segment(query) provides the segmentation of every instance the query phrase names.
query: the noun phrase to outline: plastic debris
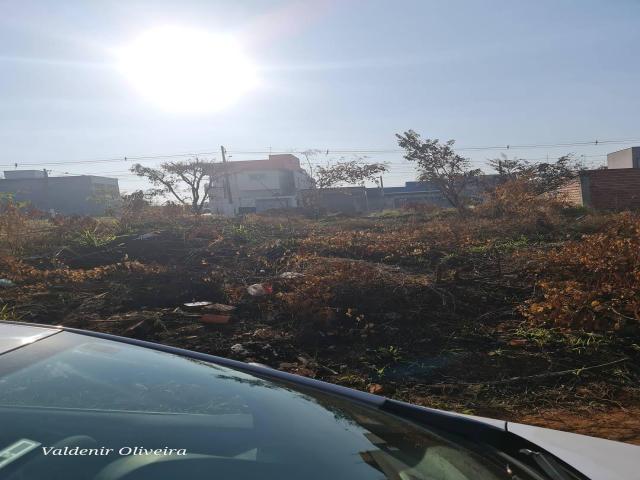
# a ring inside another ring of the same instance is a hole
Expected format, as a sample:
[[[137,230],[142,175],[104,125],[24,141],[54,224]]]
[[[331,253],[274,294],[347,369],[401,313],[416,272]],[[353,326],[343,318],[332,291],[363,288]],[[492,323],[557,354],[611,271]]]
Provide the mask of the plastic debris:
[[[305,276],[301,273],[295,272],[284,272],[278,276],[281,278],[286,279],[292,279],[299,278]]]
[[[229,323],[230,315],[210,314],[205,314],[200,317],[202,323],[213,324],[225,324]]]
[[[159,236],[160,235],[159,232],[151,232],[140,235],[134,240],[146,240],[154,238]]]
[[[382,385],[374,383],[369,386],[369,393],[379,395],[383,393],[384,393],[384,388]]]
[[[205,307],[203,307],[207,310],[211,310],[219,312],[231,312],[235,310],[236,308],[235,306],[222,304],[218,303],[213,303],[215,304],[210,304]]]
[[[274,291],[271,285],[261,284],[254,284],[247,287],[247,292],[252,296],[262,296],[270,294]]]
[[[0,288],[9,288],[15,286],[14,282],[8,279],[0,279]]]
[[[239,355],[248,355],[249,351],[241,344],[235,344],[230,347],[231,352],[232,352]]]
[[[213,303],[209,301],[197,301],[199,302],[194,302],[184,303],[183,306],[188,309],[200,309],[211,305]]]

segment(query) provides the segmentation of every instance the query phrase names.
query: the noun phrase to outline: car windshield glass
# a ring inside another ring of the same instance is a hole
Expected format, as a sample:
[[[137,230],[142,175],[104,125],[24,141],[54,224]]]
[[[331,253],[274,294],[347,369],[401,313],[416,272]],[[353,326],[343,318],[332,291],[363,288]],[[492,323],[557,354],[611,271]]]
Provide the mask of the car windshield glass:
[[[477,449],[372,408],[328,394],[299,389],[209,363],[134,346],[64,332],[2,356],[0,368],[0,453],[10,460],[0,461],[0,476],[11,479],[34,478],[158,479],[193,478],[254,478],[451,479],[510,479],[504,464],[479,454]]]

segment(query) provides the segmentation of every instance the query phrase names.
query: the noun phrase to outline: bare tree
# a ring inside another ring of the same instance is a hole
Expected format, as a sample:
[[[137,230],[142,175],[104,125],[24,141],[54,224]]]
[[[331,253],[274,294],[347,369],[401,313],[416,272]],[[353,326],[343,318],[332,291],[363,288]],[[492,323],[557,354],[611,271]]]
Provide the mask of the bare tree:
[[[310,159],[320,154],[322,150],[316,149],[308,149],[300,153],[302,153],[302,154],[305,158],[307,165],[309,175],[313,178],[315,173],[313,167],[313,165]]]
[[[453,207],[457,209],[460,214],[464,214],[469,200],[465,193],[469,184],[482,173],[480,169],[472,169],[470,160],[455,153],[453,149],[454,139],[441,144],[438,139],[422,139],[419,134],[412,130],[402,133],[396,135],[399,144],[405,151],[404,159],[418,163],[419,180],[434,184]]]
[[[209,196],[209,176],[213,175],[215,163],[201,160],[197,157],[191,160],[174,162],[168,162],[161,164],[159,168],[146,167],[140,164],[133,165],[131,171],[137,175],[148,179],[155,188],[151,191],[151,195],[173,197],[179,204],[190,207],[195,214],[200,214]]]
[[[303,198],[306,205],[315,209],[317,215],[319,212],[324,190],[343,185],[356,185],[363,186],[368,182],[374,182],[377,186],[380,182],[379,175],[389,170],[385,163],[368,162],[366,157],[358,157],[348,160],[343,157],[334,162],[327,162],[324,166],[320,165],[313,166],[311,158],[323,153],[321,150],[308,150],[302,153],[305,157],[308,165],[308,171],[313,180],[313,190]]]

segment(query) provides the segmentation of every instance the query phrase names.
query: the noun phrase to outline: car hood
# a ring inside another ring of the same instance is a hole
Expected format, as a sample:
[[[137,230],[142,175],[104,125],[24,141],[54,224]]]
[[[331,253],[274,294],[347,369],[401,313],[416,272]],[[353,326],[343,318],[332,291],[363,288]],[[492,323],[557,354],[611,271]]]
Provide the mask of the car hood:
[[[626,480],[637,477],[640,454],[640,446],[583,435],[529,425],[514,423],[496,419],[449,412],[445,413],[472,419],[510,432],[533,443],[567,463],[592,480]]]
[[[566,432],[527,425],[508,422],[506,426],[507,430],[540,446],[572,466],[592,480],[627,480],[633,478],[637,478],[640,454],[640,447],[634,445]]]
[[[58,333],[60,329],[33,326],[14,323],[8,323],[0,322],[0,355],[13,350]]]

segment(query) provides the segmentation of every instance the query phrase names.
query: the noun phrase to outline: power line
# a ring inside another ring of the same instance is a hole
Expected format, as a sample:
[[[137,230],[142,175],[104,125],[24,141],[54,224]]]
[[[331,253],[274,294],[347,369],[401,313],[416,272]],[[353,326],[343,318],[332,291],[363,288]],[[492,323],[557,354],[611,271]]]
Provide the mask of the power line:
[[[127,170],[94,171],[81,173],[58,170],[50,170],[60,174],[80,176],[83,175],[108,175],[118,177],[138,177],[138,175]],[[418,166],[407,160],[399,160],[397,161],[388,161],[382,162],[389,166],[393,171],[398,173],[402,171],[413,172]],[[537,157],[519,158],[520,160],[533,162],[537,161],[557,159],[559,157],[544,156],[546,157]],[[606,154],[595,154],[589,155],[583,154],[576,157],[580,159],[593,158],[606,158]],[[332,162],[318,160],[311,162],[314,167],[321,166],[330,166]],[[479,165],[486,163],[482,160],[472,160],[472,163]],[[603,162],[594,161],[590,161],[589,164],[597,164]]]
[[[484,150],[509,150],[522,149],[545,148],[580,146],[592,146],[618,144],[639,143],[640,139],[614,140],[599,140],[571,142],[549,143],[515,144],[509,144],[489,146],[479,146],[453,147],[457,151],[466,151],[471,150],[475,151]],[[230,150],[229,153],[234,154],[281,154],[292,153],[303,154],[316,151],[319,153],[346,154],[350,153],[355,154],[380,153],[403,153],[404,149],[335,149],[297,150],[293,149],[275,150],[272,149],[268,150],[249,150],[245,151],[239,150]]]
[[[128,156],[89,160],[42,162],[33,162],[5,164],[0,164],[1,167],[57,165],[73,165],[127,162],[138,160],[148,160],[191,157],[209,155],[216,155],[218,151],[202,151],[198,152]],[[614,140],[602,140],[550,143],[510,144],[491,146],[471,146],[455,148],[456,151],[507,151],[521,149],[550,148],[578,146],[620,145],[632,143],[640,143],[640,139]],[[321,152],[326,152],[325,155],[334,154],[393,154],[404,153],[403,149],[328,149],[324,148],[316,151]],[[302,155],[312,150],[303,150],[287,149],[278,151],[271,149],[269,150],[229,150],[229,154],[243,155],[256,154],[297,154]]]

